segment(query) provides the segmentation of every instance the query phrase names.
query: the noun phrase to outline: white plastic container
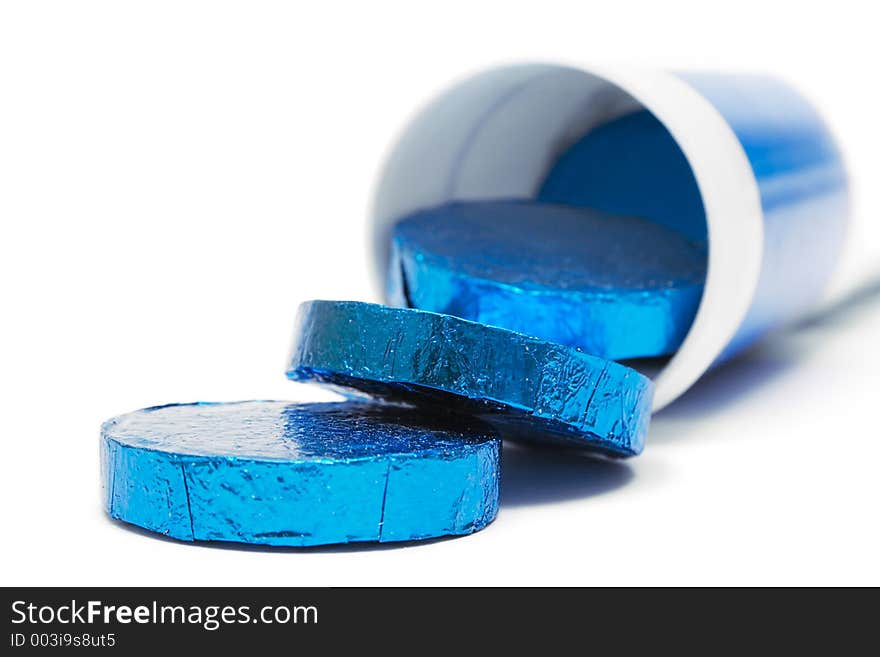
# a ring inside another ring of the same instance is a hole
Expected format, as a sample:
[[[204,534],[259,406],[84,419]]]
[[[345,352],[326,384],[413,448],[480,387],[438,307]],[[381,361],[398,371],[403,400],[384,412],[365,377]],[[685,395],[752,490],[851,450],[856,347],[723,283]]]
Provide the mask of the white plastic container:
[[[387,266],[390,229],[397,220],[415,211],[453,200],[533,198],[547,171],[566,149],[594,128],[631,112],[646,110],[655,116],[672,136],[690,166],[702,199],[709,245],[708,270],[703,298],[686,340],[656,376],[655,411],[677,398],[713,365],[733,355],[770,330],[805,316],[822,298],[841,259],[849,212],[848,182],[843,163],[824,122],[798,93],[772,77],[719,74],[677,74],[639,70],[584,68],[547,64],[527,64],[490,70],[466,80],[441,94],[412,120],[393,149],[381,175],[374,206],[375,256],[383,277]],[[631,194],[639,194],[638,181],[634,179]]]

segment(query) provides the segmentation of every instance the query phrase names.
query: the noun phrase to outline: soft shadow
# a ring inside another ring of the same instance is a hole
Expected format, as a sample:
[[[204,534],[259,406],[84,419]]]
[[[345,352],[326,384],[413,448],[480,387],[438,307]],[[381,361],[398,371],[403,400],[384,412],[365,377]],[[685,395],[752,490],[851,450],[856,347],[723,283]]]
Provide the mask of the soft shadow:
[[[522,446],[505,443],[502,455],[501,507],[541,504],[590,497],[611,491],[628,483],[635,474],[626,462],[588,457],[580,452],[556,447]]]
[[[873,304],[880,303],[880,278],[868,282],[850,293],[822,311],[808,317],[795,327],[802,330],[836,326],[852,320],[872,308]]]
[[[669,419],[695,419],[713,412],[722,407],[728,408],[742,401],[751,395],[760,394],[761,388],[795,368],[802,357],[801,350],[789,348],[784,343],[784,335],[778,335],[750,349],[707,373],[677,400],[656,414],[653,422]]]
[[[784,330],[769,337],[726,363],[715,368],[702,377],[695,385],[671,405],[657,413],[654,421],[693,419],[739,403],[749,396],[761,393],[761,389],[778,378],[794,371],[809,355],[814,345],[810,342],[825,333],[835,332],[844,324],[857,320],[880,301],[880,278],[859,288],[836,303]]]
[[[283,553],[338,553],[367,552],[393,550],[415,547],[467,537],[469,535],[453,536],[448,536],[419,540],[383,543],[370,542],[298,547],[240,543],[227,541],[185,541],[163,535],[110,517],[111,522],[118,527],[127,531],[149,539],[187,547],[248,552]]]

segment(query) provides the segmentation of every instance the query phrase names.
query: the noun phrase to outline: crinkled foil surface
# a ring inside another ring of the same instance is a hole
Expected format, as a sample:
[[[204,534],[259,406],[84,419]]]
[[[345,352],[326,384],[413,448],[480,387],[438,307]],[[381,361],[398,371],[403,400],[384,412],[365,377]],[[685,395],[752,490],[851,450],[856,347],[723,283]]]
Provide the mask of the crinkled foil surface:
[[[111,419],[102,426],[102,469],[105,506],[112,517],[182,540],[212,540],[290,546],[304,546],[361,541],[403,541],[475,532],[490,523],[498,512],[500,441],[491,427],[475,419],[446,415],[442,417],[398,405],[350,402],[308,404],[262,401],[232,403],[199,403],[148,408]]]
[[[451,203],[421,212],[399,222],[393,230],[387,293],[390,304],[443,313],[536,336],[556,343],[583,348],[588,353],[608,359],[651,357],[673,353],[680,345],[693,322],[702,295],[706,273],[706,247],[666,227],[633,217],[610,215],[590,209],[523,201]]]
[[[630,368],[583,353],[577,349],[447,315],[357,302],[311,301],[300,306],[288,374],[292,380],[319,382],[387,399],[406,400],[430,408],[444,408],[483,415],[505,429],[505,437],[529,441],[562,443],[615,456],[629,456],[641,453],[649,420],[653,390],[652,381]]]

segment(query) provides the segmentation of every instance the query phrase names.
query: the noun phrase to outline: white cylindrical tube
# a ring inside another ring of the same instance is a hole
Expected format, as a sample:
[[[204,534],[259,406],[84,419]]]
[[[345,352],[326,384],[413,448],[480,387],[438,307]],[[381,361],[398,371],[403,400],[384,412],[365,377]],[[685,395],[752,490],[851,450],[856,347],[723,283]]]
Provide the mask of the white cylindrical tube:
[[[546,172],[566,149],[596,127],[630,113],[647,110],[665,127],[688,162],[702,201],[708,245],[707,277],[701,304],[684,342],[656,376],[655,410],[676,399],[715,364],[736,353],[772,329],[802,317],[818,306],[841,262],[849,212],[848,181],[841,157],[823,120],[799,94],[777,79],[748,75],[674,73],[616,68],[588,68],[550,64],[528,64],[498,68],[469,78],[437,97],[407,126],[386,163],[378,185],[373,214],[377,271],[385,280],[391,227],[400,219],[416,211],[450,201],[535,197]],[[849,274],[849,284],[866,274]],[[835,286],[838,292],[848,286],[846,279]],[[630,193],[640,193],[636,183]]]

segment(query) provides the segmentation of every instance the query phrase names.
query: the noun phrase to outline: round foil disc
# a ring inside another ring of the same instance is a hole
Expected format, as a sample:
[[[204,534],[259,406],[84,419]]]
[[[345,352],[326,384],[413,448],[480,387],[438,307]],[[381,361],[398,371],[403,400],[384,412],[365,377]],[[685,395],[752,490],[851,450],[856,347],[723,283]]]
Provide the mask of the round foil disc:
[[[585,208],[522,201],[458,202],[419,212],[398,222],[393,229],[387,295],[392,305],[444,313],[525,333],[564,345],[577,346],[594,355],[611,359],[653,357],[676,352],[692,324],[702,295],[706,273],[706,246],[669,228],[635,217],[612,215]]]
[[[493,521],[498,507],[500,441],[491,427],[474,419],[451,416],[439,417],[402,406],[354,402],[299,404],[269,401],[249,401],[233,403],[197,403],[148,408],[111,419],[102,426],[102,469],[106,508],[112,517],[181,540],[227,541],[289,546],[304,546],[361,541],[402,541],[471,533]]]
[[[428,408],[445,408],[482,415],[504,430],[505,437],[529,441],[562,443],[615,456],[629,456],[641,453],[650,415],[653,387],[649,379],[629,367],[586,354],[582,351],[511,331],[440,314],[357,302],[311,301],[300,306],[288,375],[291,380],[320,382],[348,391],[358,391],[375,397],[419,403]]]

